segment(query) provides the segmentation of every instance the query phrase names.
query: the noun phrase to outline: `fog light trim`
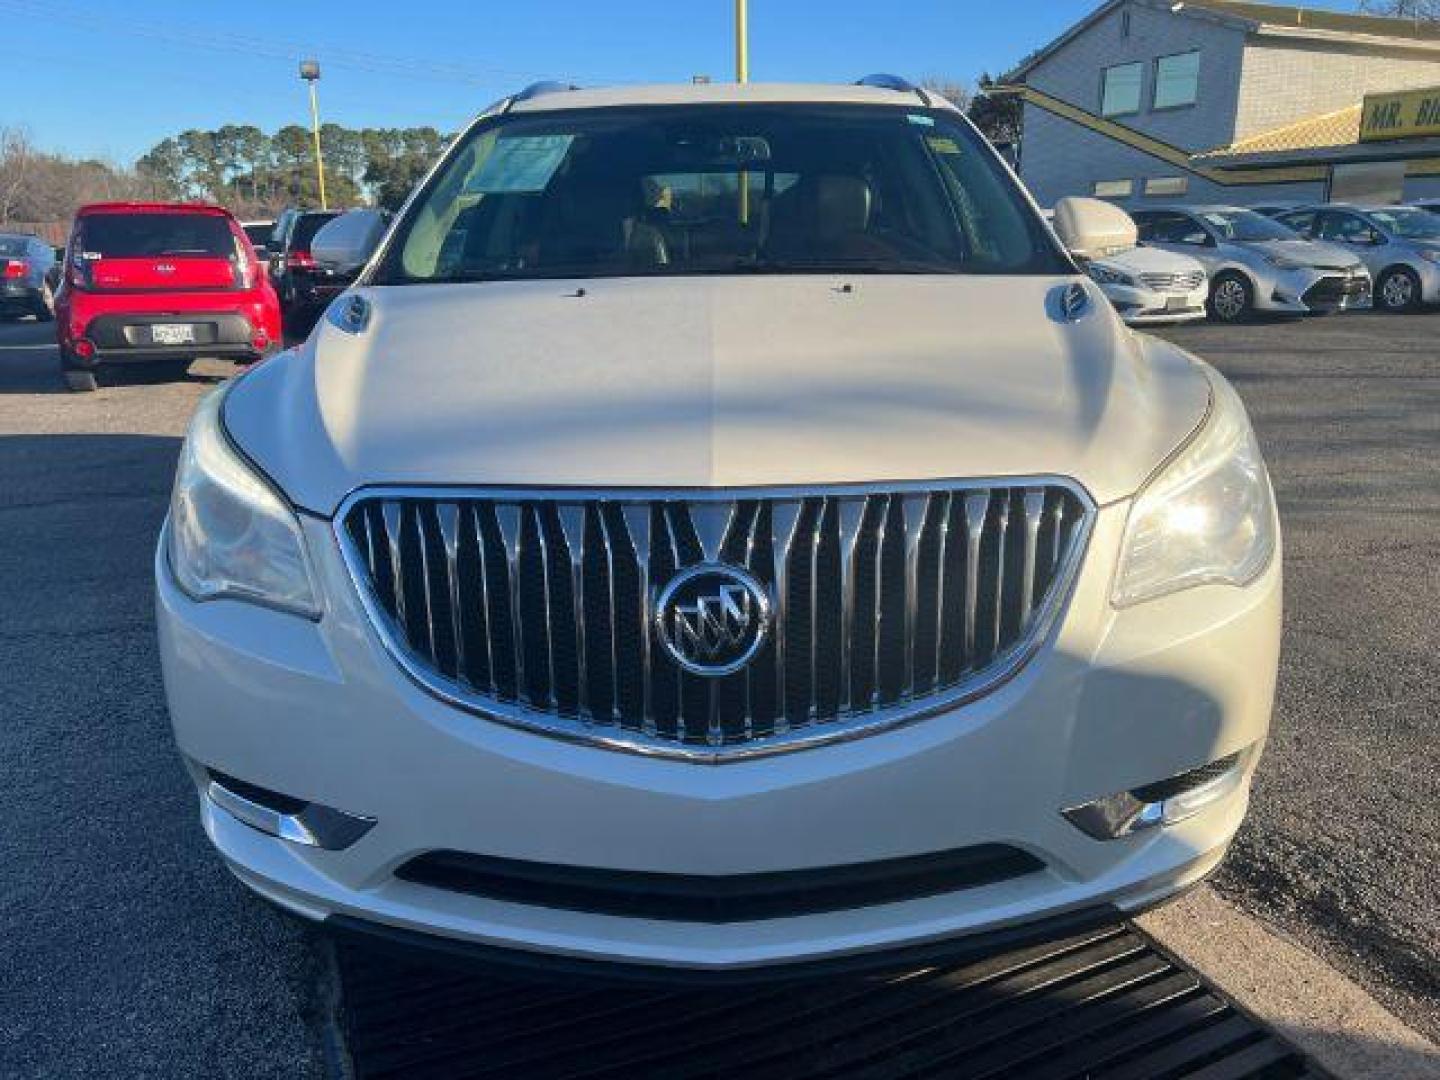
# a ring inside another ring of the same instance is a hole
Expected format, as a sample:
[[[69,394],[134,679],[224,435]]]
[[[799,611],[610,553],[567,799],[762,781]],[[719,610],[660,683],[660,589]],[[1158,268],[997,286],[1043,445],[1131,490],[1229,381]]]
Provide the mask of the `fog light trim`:
[[[1242,784],[1253,751],[1251,747],[1166,780],[1113,794],[1062,811],[1063,816],[1083,832],[1097,840],[1108,841],[1165,826],[1172,826],[1195,815],[1234,792]],[[1166,791],[1164,797],[1147,799],[1142,796],[1158,790]]]
[[[346,812],[317,803],[300,801],[211,771],[205,795],[213,805],[245,824],[261,832],[296,844],[328,850],[342,850],[354,844],[376,824],[376,819]]]

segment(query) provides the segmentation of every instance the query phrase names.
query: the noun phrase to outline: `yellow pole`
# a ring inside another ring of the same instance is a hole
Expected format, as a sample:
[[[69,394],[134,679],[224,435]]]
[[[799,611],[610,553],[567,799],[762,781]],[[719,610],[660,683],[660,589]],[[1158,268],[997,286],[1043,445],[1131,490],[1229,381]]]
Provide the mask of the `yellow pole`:
[[[323,159],[321,148],[320,126],[317,93],[314,79],[308,79],[312,120],[312,131],[317,171],[320,201],[322,210],[328,210],[328,206]]]
[[[748,0],[735,0],[735,33],[736,79],[737,83],[748,83]]]
[[[735,51],[736,83],[743,84],[748,82],[748,0],[735,0]],[[748,225],[750,220],[748,183],[749,179],[748,171],[742,169],[738,176],[739,192],[739,220],[741,225]]]

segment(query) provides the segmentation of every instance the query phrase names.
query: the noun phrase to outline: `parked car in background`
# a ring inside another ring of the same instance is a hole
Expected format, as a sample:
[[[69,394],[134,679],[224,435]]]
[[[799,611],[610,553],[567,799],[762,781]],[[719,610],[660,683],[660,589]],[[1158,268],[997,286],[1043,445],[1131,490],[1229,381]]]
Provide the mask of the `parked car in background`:
[[[1256,204],[1248,208],[1265,216],[1274,218],[1281,214],[1298,208],[1306,204],[1300,200]]]
[[[71,390],[95,390],[97,369],[109,364],[158,363],[182,373],[197,356],[219,356],[250,363],[280,348],[282,337],[278,300],[240,224],[224,208],[197,204],[103,203],[81,207],[75,219],[60,291],[56,298],[57,332],[62,372]]]
[[[260,260],[268,266],[268,246],[276,225],[276,221],[249,221],[241,222],[241,226]]]
[[[1209,280],[1205,269],[1195,258],[1158,248],[1137,246],[1089,261],[1083,268],[1097,283],[1123,319],[1130,325],[1151,325],[1194,321],[1205,319]]]
[[[528,91],[486,114],[458,138],[373,253],[352,236],[325,246],[358,280],[303,343],[202,401],[189,429],[155,563],[159,648],[173,728],[209,839],[245,885],[299,915],[393,942],[516,963],[662,979],[812,974],[811,965],[880,966],[1088,931],[1168,898],[1216,870],[1241,823],[1268,727],[1280,645],[1282,568],[1273,491],[1241,399],[1218,371],[1156,336],[1131,333],[1062,246],[1087,259],[1136,244],[1133,221],[1102,201],[1061,200],[1052,234],[1011,172],[959,109],[892,78],[842,87],[737,84]]]
[[[1375,283],[1375,302],[1380,308],[1396,312],[1415,309],[1423,303],[1440,302],[1440,218],[1424,209],[1404,206],[1363,206],[1348,204],[1324,204],[1286,213],[1278,220],[1303,235],[1345,247],[1368,266]]]
[[[312,275],[311,306],[314,311],[327,305],[355,280],[359,269],[345,262],[327,258],[327,250],[351,250],[358,246],[372,251],[378,245],[394,215],[387,209],[357,208],[345,212],[325,223],[311,240]]]
[[[1368,307],[1371,301],[1371,278],[1362,261],[1343,247],[1311,242],[1279,222],[1248,209],[1225,206],[1152,207],[1133,212],[1141,241],[1147,246],[1193,256],[1209,273],[1209,313],[1220,322],[1236,322],[1257,313],[1322,314],[1348,308]]]
[[[1203,266],[1187,256],[1132,244],[1088,256],[1071,252],[1078,264],[1100,287],[1122,318],[1130,325],[1156,325],[1200,320],[1206,317],[1207,277]],[[1044,219],[1054,227],[1054,210],[1043,210]]]
[[[53,318],[54,297],[52,272],[55,262],[54,249],[38,237],[29,234],[0,232],[0,318],[32,316],[38,321],[48,321]]]
[[[321,291],[329,284],[330,272],[317,269],[310,246],[316,233],[326,224],[341,214],[339,210],[305,210],[289,209],[282,213],[273,230],[268,245],[270,279],[279,297],[283,312],[287,320],[303,318],[320,305]]]

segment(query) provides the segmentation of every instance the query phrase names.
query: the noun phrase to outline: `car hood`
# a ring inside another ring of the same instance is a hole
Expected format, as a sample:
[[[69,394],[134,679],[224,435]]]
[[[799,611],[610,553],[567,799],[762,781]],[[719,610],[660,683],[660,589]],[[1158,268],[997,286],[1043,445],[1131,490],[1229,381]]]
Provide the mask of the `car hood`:
[[[1251,243],[1246,246],[1263,254],[1273,255],[1305,265],[1329,269],[1348,269],[1362,265],[1362,260],[1355,254],[1344,247],[1333,243],[1296,238]]]
[[[1204,417],[1210,390],[1200,366],[1177,348],[1126,331],[1093,285],[1087,310],[1073,322],[1062,316],[1060,300],[1073,278],[976,276],[812,277],[756,276],[518,282],[360,289],[373,306],[367,329],[354,335],[323,319],[304,347],[257,366],[229,394],[224,417],[233,440],[300,506],[329,516],[350,491],[366,485],[409,484],[704,488],[1059,474],[1077,479],[1101,504],[1130,494]]]
[[[1204,270],[1200,263],[1189,256],[1152,247],[1138,246],[1131,249],[1107,255],[1095,261],[1131,273],[1163,273],[1184,274]]]

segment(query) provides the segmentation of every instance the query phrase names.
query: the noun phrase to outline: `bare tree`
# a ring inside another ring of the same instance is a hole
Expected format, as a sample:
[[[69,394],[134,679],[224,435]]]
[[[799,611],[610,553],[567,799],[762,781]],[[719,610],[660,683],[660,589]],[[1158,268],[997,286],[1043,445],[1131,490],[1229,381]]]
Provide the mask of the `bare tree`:
[[[19,128],[0,128],[0,222],[21,219],[21,209],[26,197],[34,171],[36,153],[27,132]]]
[[[1440,21],[1440,0],[1359,0],[1359,10],[1365,13],[1390,17],[1413,19],[1423,21]]]
[[[967,109],[973,96],[970,87],[951,79],[931,76],[922,79],[920,85],[923,89],[947,99],[962,111]]]

